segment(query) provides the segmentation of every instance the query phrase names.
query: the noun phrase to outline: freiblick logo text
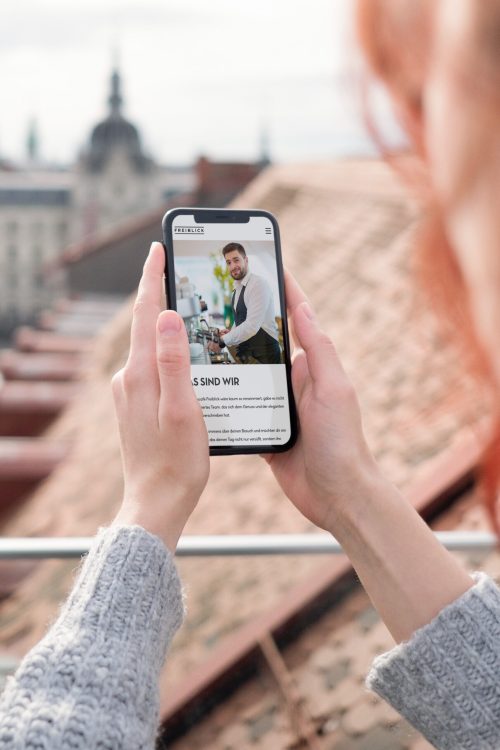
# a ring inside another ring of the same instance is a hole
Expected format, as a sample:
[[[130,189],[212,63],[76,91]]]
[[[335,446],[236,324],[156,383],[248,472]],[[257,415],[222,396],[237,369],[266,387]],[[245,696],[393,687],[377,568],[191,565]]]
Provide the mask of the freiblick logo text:
[[[199,234],[204,234],[204,226],[174,226],[174,233],[178,233]]]

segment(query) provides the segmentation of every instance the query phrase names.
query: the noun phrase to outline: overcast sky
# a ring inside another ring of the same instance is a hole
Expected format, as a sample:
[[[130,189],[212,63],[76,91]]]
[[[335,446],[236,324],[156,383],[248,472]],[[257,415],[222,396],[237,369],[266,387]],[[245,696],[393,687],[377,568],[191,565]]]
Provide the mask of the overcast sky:
[[[60,162],[72,161],[87,140],[92,126],[106,115],[110,70],[117,53],[123,80],[124,114],[140,128],[146,149],[161,162],[185,163],[202,153],[217,159],[241,158],[252,159],[259,155],[261,131],[267,129],[272,159],[284,161],[330,157],[338,154],[367,151],[367,144],[358,113],[358,94],[353,73],[356,66],[351,29],[352,0],[2,0],[0,11],[0,68],[3,72],[0,123],[0,157],[21,159],[25,152],[26,132],[32,116],[37,122],[43,158]]]

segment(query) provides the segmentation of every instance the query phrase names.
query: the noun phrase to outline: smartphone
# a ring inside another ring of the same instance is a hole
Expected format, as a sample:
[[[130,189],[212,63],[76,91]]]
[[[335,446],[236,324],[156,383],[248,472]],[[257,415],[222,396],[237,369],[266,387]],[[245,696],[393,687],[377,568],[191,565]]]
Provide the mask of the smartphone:
[[[291,382],[291,363],[279,229],[275,217],[266,211],[192,208],[176,208],[167,212],[162,223],[166,262],[166,292],[169,309],[177,310],[183,318],[189,340],[192,384],[203,411],[212,455],[283,452],[290,448],[297,438],[297,422]]]

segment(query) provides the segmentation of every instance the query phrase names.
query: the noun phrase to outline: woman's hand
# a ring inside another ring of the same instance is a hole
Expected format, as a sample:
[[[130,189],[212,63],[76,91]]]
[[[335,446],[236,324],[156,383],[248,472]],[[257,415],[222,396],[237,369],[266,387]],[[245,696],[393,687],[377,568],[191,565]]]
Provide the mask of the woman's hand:
[[[366,591],[396,640],[408,640],[415,630],[427,623],[444,607],[470,588],[472,580],[457,561],[439,543],[415,510],[380,472],[367,446],[363,435],[360,412],[355,392],[343,369],[330,339],[322,332],[302,291],[291,275],[287,274],[286,283],[287,299],[295,340],[299,348],[295,353],[292,369],[292,382],[299,413],[300,429],[298,441],[290,451],[266,457],[280,485],[299,510],[317,525],[334,534],[350,559]]]
[[[332,342],[321,329],[306,297],[293,277],[287,272],[286,277],[287,302],[295,346],[292,369],[292,382],[298,413],[300,427],[298,440],[293,448],[285,453],[264,456],[268,462],[283,490],[301,512],[315,524],[334,533],[336,519],[342,511],[369,494],[370,483],[380,476],[378,468],[365,442],[356,394],[343,369]]]
[[[160,243],[154,242],[145,263],[133,314],[130,351],[126,365],[112,377],[112,388],[119,427],[124,475],[124,499],[114,523],[140,525],[162,538],[169,549],[174,551],[183,528],[207,483],[209,472],[209,450],[207,433],[201,410],[191,385],[189,344],[183,320],[176,312],[164,310],[164,250]]]

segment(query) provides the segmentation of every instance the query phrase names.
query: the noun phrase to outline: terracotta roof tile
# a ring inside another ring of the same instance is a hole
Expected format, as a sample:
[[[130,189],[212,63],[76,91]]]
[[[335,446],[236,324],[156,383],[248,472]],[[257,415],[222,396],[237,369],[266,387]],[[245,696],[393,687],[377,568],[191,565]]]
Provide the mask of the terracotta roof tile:
[[[344,731],[347,735],[358,736],[366,735],[371,729],[377,726],[378,722],[378,718],[373,709],[374,702],[367,696],[348,709],[342,719],[342,726]],[[400,718],[396,716],[396,721]]]
[[[39,438],[0,438],[0,523],[5,524],[7,519],[41,481],[48,477],[58,464],[67,456],[69,447],[65,442],[47,440]]]
[[[50,411],[59,409],[71,402],[78,392],[79,385],[71,383],[32,382],[16,381],[6,381],[0,390],[0,409],[3,413],[9,409],[15,409],[19,411],[30,411],[35,408]]]
[[[68,447],[66,443],[58,441],[52,441],[37,439],[17,438],[0,438],[0,478],[9,478],[13,479],[30,477],[47,476],[53,469],[68,454]]]
[[[44,431],[59,413],[72,402],[79,390],[79,384],[75,382],[4,381],[0,386],[0,436],[26,436],[37,435]]]
[[[17,329],[15,335],[15,347],[21,351],[65,352],[86,352],[92,350],[93,344],[91,337],[72,337],[50,332],[44,332],[25,326]]]
[[[62,256],[55,261],[51,261],[47,266],[48,270],[59,266],[63,266],[77,261],[82,257],[95,252],[101,252],[111,243],[119,242],[123,238],[127,238],[132,234],[139,233],[146,227],[160,224],[166,207],[162,206],[146,213],[121,222],[118,226],[114,226],[103,229],[91,237],[76,242],[66,249]]]
[[[6,380],[75,380],[80,376],[85,360],[83,356],[77,353],[53,353],[21,352],[14,350],[1,350],[0,355],[0,371]]]

